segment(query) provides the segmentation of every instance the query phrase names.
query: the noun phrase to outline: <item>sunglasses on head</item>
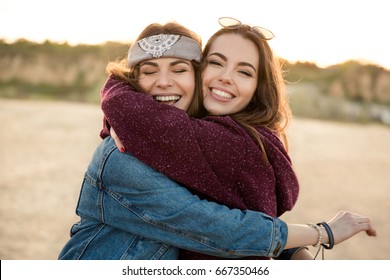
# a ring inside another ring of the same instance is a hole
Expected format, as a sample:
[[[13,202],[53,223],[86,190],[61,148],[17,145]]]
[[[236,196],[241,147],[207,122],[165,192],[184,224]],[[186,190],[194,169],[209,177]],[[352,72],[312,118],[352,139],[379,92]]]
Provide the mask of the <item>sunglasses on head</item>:
[[[248,26],[250,27],[252,32],[256,34],[260,39],[266,40],[270,40],[274,38],[275,37],[273,33],[269,30],[265,28],[257,26],[251,26],[242,24],[240,21],[234,18],[228,17],[220,17],[218,21],[221,26],[228,29],[234,29],[238,28],[242,26]]]

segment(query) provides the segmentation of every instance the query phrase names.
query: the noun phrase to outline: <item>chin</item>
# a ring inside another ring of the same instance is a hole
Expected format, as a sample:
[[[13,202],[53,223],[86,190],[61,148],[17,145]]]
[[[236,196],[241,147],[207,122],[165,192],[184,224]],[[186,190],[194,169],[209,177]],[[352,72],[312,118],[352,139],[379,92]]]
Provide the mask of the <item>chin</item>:
[[[208,111],[209,113],[209,115],[219,116],[223,115],[227,115],[226,114],[218,110],[212,110]]]

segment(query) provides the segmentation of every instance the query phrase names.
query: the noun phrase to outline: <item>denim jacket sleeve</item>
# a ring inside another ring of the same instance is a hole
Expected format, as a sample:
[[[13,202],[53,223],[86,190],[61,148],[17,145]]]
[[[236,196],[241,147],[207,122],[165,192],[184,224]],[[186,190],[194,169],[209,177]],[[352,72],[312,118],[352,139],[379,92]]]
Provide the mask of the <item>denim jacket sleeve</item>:
[[[149,167],[130,155],[124,155],[114,148],[109,156],[105,155],[100,156],[95,153],[94,160],[99,165],[104,162],[103,166],[90,165],[79,201],[78,214],[99,220],[113,227],[156,241],[164,243],[180,248],[223,257],[263,256],[272,257],[278,256],[284,248],[287,238],[287,225],[281,220],[258,212],[233,209],[215,203],[200,199],[185,188]],[[104,142],[111,141],[107,138]]]

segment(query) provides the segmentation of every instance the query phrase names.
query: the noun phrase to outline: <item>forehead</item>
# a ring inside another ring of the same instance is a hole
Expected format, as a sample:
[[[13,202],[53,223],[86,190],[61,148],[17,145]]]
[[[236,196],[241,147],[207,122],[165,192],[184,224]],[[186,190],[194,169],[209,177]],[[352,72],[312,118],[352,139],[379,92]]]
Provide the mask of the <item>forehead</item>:
[[[211,45],[209,55],[216,52],[220,53],[232,60],[248,62],[257,65],[259,58],[259,53],[256,45],[250,40],[245,38],[238,34],[224,34],[217,37]]]

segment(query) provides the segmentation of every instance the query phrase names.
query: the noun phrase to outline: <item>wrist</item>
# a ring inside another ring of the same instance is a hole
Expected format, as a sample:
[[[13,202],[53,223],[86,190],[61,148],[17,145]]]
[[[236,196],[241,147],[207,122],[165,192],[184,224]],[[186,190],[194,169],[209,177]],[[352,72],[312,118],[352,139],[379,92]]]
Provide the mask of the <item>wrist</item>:
[[[321,245],[328,244],[329,242],[329,237],[325,229],[322,225],[318,223],[317,225],[321,231],[322,236]]]
[[[315,243],[312,244],[313,247],[317,247],[321,245],[328,244],[330,244],[332,248],[333,246],[331,241],[330,243],[329,233],[330,227],[328,231],[323,224],[325,223],[318,223],[316,224],[310,223],[307,225],[316,230],[317,234],[317,238]]]
[[[332,249],[334,245],[334,238],[333,233],[329,225],[325,222],[322,222],[317,224],[319,226],[323,229],[323,241],[324,241],[322,244],[325,249]],[[324,240],[324,235],[326,239],[325,242]],[[325,244],[329,244],[330,245],[325,245]]]

